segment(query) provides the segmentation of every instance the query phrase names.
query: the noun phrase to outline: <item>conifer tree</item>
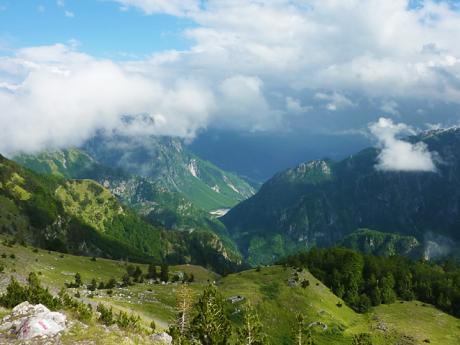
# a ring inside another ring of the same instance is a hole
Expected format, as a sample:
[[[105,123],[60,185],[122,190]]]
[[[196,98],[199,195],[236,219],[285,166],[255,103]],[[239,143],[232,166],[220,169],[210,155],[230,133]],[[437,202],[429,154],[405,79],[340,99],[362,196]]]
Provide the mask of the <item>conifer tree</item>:
[[[96,279],[93,278],[91,281],[91,282],[88,287],[88,290],[91,291],[95,291],[97,288],[97,283]]]
[[[296,345],[315,345],[314,339],[313,337],[310,329],[306,329],[304,316],[302,314],[298,314],[296,317],[296,325],[294,331],[294,341]]]
[[[149,264],[148,269],[148,278],[151,279],[157,279],[157,270],[155,265],[153,264]]]
[[[178,289],[177,294],[177,300],[176,304],[177,316],[176,321],[174,325],[170,327],[169,332],[173,338],[175,345],[185,345],[190,344],[190,324],[192,316],[193,306],[193,294],[191,289],[186,284],[182,284]]]
[[[294,340],[296,345],[303,345],[305,344],[304,333],[304,318],[302,314],[297,314],[296,318],[296,322],[294,332]]]
[[[249,304],[244,308],[243,325],[238,331],[238,345],[268,345],[269,343],[267,337],[263,332],[261,323],[258,315],[255,309]]]
[[[211,284],[203,292],[195,306],[196,315],[192,321],[191,326],[191,332],[194,338],[200,341],[202,345],[225,345],[229,344],[232,331],[230,323],[225,313],[224,306],[224,301],[222,297],[215,286]]]
[[[160,276],[160,280],[166,282],[170,281],[169,280],[169,268],[167,264],[163,264],[161,265]]]
[[[80,273],[77,272],[75,275],[75,287],[80,287],[82,284],[82,279]]]
[[[141,268],[138,266],[137,265],[132,275],[134,279],[136,282],[140,282],[140,279],[143,273],[142,272]]]
[[[177,294],[177,313],[178,311],[177,325],[180,333],[184,335],[188,331],[191,319],[191,314],[193,303],[193,296],[192,291],[186,284],[182,284],[179,288]]]

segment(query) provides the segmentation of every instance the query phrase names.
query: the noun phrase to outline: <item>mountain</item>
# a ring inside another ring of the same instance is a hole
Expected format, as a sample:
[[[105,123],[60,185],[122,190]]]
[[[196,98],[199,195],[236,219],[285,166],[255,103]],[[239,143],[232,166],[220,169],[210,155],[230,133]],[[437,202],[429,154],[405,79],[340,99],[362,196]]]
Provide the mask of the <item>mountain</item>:
[[[78,254],[103,256],[115,258],[129,258],[130,260],[181,263],[197,263],[211,267],[222,272],[236,267],[240,261],[239,256],[228,250],[217,235],[209,231],[168,231],[148,223],[139,217],[134,211],[124,206],[105,188],[92,180],[68,180],[58,177],[41,175],[23,168],[0,155],[0,225],[2,233],[11,234],[19,241],[34,244],[43,248]]]
[[[231,207],[253,195],[255,191],[253,187],[236,175],[222,170],[208,161],[203,160],[191,152],[180,139],[168,137],[150,137],[142,140],[130,137],[119,136],[105,137],[99,136],[89,141],[83,149],[104,166],[121,169],[127,173],[145,178],[168,191],[181,193],[195,205],[208,211]]]
[[[183,193],[169,190],[153,179],[129,174],[120,168],[111,168],[104,166],[82,149],[65,149],[61,150],[47,151],[36,154],[23,154],[13,157],[15,161],[22,165],[39,173],[72,179],[92,179],[107,188],[122,203],[128,206],[150,223],[167,229],[188,231],[203,230],[210,231],[219,235],[228,249],[239,257],[239,252],[234,243],[230,238],[224,225],[213,215],[197,206],[186,197]]]
[[[380,150],[372,148],[366,149],[341,161],[320,160],[303,163],[296,167],[277,174],[263,185],[256,195],[238,205],[225,215],[222,220],[245,254],[253,264],[270,261],[297,249],[315,246],[329,246],[341,241],[343,237],[360,228],[367,228],[385,232],[390,231],[416,237],[421,243],[430,242],[433,249],[425,253],[428,258],[446,254],[460,242],[460,138],[460,129],[453,128],[446,130],[431,131],[406,139],[413,142],[423,141],[431,152],[435,152],[437,172],[382,171],[375,168]]]
[[[383,256],[404,256],[416,258],[420,256],[423,250],[422,244],[413,236],[405,236],[395,233],[385,233],[368,229],[359,229],[344,237],[345,238],[338,245],[355,250],[365,254],[369,254]]]

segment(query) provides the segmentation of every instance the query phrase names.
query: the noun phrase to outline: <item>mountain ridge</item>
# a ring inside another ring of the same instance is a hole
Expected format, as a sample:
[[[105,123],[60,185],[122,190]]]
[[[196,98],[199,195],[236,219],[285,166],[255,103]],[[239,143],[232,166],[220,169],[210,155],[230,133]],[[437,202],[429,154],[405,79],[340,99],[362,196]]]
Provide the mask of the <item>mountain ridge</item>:
[[[247,258],[264,251],[278,257],[298,249],[332,245],[338,242],[346,235],[359,228],[368,228],[384,232],[395,231],[401,234],[414,236],[423,242],[424,235],[428,232],[449,238],[456,243],[460,240],[460,235],[456,230],[460,224],[460,189],[455,187],[460,185],[460,129],[453,129],[423,134],[407,139],[414,142],[422,140],[430,151],[437,152],[437,172],[382,171],[375,168],[380,150],[373,148],[367,148],[341,161],[319,160],[300,164],[296,167],[279,173],[264,184],[256,195],[241,203],[221,218]],[[263,262],[268,261],[265,253]]]

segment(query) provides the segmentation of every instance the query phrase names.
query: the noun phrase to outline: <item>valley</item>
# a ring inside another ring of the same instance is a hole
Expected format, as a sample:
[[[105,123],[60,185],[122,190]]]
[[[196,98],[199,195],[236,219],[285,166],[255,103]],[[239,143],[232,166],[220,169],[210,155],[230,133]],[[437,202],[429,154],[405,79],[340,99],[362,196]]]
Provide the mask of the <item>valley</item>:
[[[372,335],[373,344],[421,344],[427,339],[433,344],[456,345],[460,338],[460,321],[426,304],[415,301],[401,301],[373,308],[365,314],[357,314],[305,269],[300,275],[300,279],[310,281],[309,287],[304,288],[298,283],[291,283],[295,270],[278,266],[265,267],[241,272],[222,277],[196,265],[170,266],[169,273],[171,279],[180,272],[194,276],[194,282],[189,284],[195,296],[199,295],[210,281],[215,281],[219,290],[226,299],[235,296],[243,296],[243,302],[226,302],[233,323],[237,326],[241,322],[238,315],[233,312],[249,301],[257,307],[264,329],[272,344],[291,344],[294,321],[297,313],[303,313],[307,323],[316,323],[320,326],[312,326],[316,344],[352,344],[353,335],[367,333]],[[68,283],[72,282],[75,274],[80,273],[83,284],[80,288],[66,289],[71,294],[79,294],[81,300],[94,306],[100,303],[141,316],[142,327],[148,328],[152,320],[156,322],[157,330],[167,329],[169,324],[174,322],[177,311],[176,292],[182,283],[154,284],[147,280],[143,283],[135,283],[131,286],[113,288],[110,296],[103,290],[89,291],[87,287],[93,278],[99,283],[114,278],[120,283],[129,263],[98,258],[94,261],[89,257],[75,256],[26,247],[16,244],[8,247],[3,236],[0,253],[7,256],[0,261],[4,272],[0,274],[2,290],[7,286],[10,275],[22,283],[30,272],[37,273],[42,283],[56,293]],[[88,326],[83,327],[78,323],[62,337],[63,344],[110,344],[119,341],[125,345],[124,336],[136,338],[134,334],[121,330],[108,333],[94,320],[85,322]],[[148,336],[139,336],[138,343],[148,343]],[[148,266],[140,264],[135,264],[146,274]],[[9,311],[2,309],[3,315]]]

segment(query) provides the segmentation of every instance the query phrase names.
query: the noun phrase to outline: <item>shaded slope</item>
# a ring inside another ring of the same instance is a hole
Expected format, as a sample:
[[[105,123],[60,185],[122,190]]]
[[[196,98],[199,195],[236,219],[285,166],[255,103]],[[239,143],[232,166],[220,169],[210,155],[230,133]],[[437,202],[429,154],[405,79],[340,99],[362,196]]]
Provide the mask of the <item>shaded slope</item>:
[[[378,171],[374,168],[379,151],[375,149],[368,149],[339,162],[335,162],[324,160],[305,163],[276,175],[264,185],[256,195],[233,208],[222,220],[247,255],[254,257],[253,262],[264,262],[293,250],[317,245],[327,246],[335,243],[351,232],[359,228],[369,228],[384,232],[389,230],[405,235],[415,236],[422,243],[427,235],[436,241],[439,236],[446,238],[454,244],[460,240],[460,234],[457,230],[460,226],[460,129],[451,130],[430,132],[416,138],[408,139],[414,141],[423,140],[431,151],[435,151],[438,155],[437,172],[412,172]]]

